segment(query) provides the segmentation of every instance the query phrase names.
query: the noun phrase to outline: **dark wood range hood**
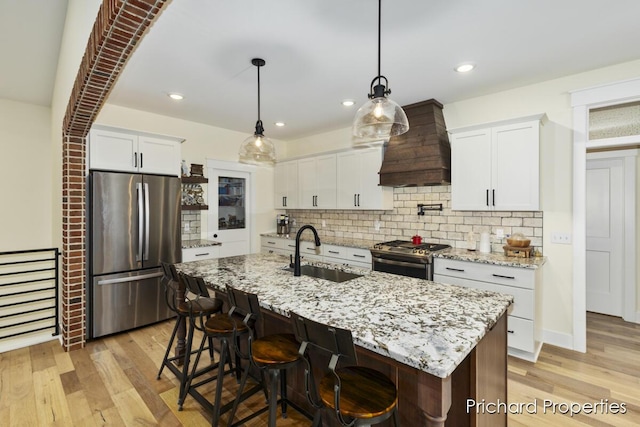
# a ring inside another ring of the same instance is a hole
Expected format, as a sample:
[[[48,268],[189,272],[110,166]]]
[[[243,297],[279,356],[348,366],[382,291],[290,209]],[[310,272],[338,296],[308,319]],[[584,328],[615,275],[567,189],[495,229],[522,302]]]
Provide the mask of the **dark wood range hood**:
[[[395,187],[410,186],[427,186],[447,184],[451,182],[451,151],[442,109],[443,105],[435,99],[431,99],[403,107],[408,117],[410,128],[408,132],[399,136],[391,137],[386,147],[383,161],[379,175],[381,186],[391,186]]]

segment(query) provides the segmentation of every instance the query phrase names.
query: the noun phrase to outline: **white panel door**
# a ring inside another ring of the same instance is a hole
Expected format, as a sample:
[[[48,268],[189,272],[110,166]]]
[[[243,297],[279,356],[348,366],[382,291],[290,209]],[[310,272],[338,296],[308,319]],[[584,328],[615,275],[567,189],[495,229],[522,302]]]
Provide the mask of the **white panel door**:
[[[317,175],[316,180],[317,190],[316,203],[316,207],[322,209],[336,209],[337,176],[336,155],[334,154],[325,156],[321,156],[316,159],[316,171]]]
[[[586,306],[588,311],[617,316],[622,316],[623,274],[623,251],[624,237],[623,233],[624,215],[624,165],[621,159],[587,160],[586,183]]]
[[[212,239],[221,242],[220,251],[220,257],[224,257],[247,254],[251,253],[250,235],[251,225],[251,212],[250,199],[251,174],[243,171],[208,168],[209,180],[209,211],[208,232]]]
[[[491,209],[506,211],[514,210],[521,211],[525,210],[534,211],[539,209],[539,121],[502,126],[492,128],[493,153],[492,160],[492,180],[493,184],[490,197]]]
[[[92,129],[89,138],[89,165],[90,169],[110,170],[130,172],[137,172],[138,168],[137,160],[138,142],[138,137],[135,135],[98,129]]]
[[[492,186],[491,179],[491,129],[482,129],[481,130],[465,132],[451,135],[451,157],[452,165],[451,204],[453,210],[489,210],[489,199]]]
[[[337,209],[355,209],[357,206],[357,196],[361,188],[361,163],[359,150],[337,153]]]
[[[315,207],[316,201],[316,178],[317,174],[316,169],[316,162],[315,158],[298,159],[298,186],[299,184],[298,192],[299,196],[298,201],[298,208],[311,209]]]
[[[175,140],[157,138],[146,136],[140,136],[138,139],[138,149],[140,153],[140,172],[145,173],[180,176],[180,142]]]
[[[275,195],[274,206],[278,209],[292,209],[298,207],[298,162],[296,161],[280,162],[276,164],[274,170],[274,183]]]

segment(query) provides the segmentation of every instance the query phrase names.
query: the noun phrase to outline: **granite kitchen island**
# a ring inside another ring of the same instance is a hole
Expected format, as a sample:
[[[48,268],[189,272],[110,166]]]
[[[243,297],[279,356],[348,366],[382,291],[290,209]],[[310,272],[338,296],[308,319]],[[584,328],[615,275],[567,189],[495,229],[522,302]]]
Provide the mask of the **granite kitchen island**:
[[[226,284],[258,295],[265,318],[264,330],[278,332],[289,329],[288,318],[290,310],[320,322],[351,330],[358,350],[359,363],[385,372],[397,385],[399,392],[398,408],[402,425],[453,426],[480,425],[493,426],[506,426],[506,414],[486,414],[467,407],[470,399],[479,402],[506,402],[506,312],[512,301],[511,296],[383,273],[349,269],[363,276],[340,283],[304,276],[294,277],[292,272],[283,270],[288,266],[288,258],[279,255],[254,254],[241,256],[178,264],[177,269],[181,272],[203,277],[213,291],[224,293]],[[295,397],[304,403],[304,393],[301,389],[301,383],[294,378],[289,384]]]

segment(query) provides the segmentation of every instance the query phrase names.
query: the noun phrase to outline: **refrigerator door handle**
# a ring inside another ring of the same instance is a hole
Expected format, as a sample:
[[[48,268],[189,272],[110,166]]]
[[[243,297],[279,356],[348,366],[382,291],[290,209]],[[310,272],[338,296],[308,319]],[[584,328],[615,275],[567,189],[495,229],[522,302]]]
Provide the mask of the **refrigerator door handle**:
[[[160,277],[164,276],[162,272],[157,272],[148,274],[135,276],[125,277],[110,279],[101,280],[96,283],[99,285],[105,285],[121,283],[125,283],[134,281]]]
[[[144,182],[144,194],[145,206],[144,210],[145,214],[145,228],[144,232],[145,236],[145,242],[143,254],[144,256],[143,260],[148,261],[149,259],[149,242],[150,226],[149,222],[150,218],[149,197],[149,184]]]
[[[136,257],[136,261],[142,261],[143,253],[143,224],[144,220],[143,201],[142,183],[136,183],[137,202],[138,224],[138,245]]]

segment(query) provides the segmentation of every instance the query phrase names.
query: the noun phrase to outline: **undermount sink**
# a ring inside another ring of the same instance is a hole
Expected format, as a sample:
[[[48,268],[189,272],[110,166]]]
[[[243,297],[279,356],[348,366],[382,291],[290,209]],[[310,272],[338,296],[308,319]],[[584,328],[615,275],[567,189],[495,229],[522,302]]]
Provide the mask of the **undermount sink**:
[[[307,276],[313,277],[330,281],[339,283],[358,278],[363,276],[361,275],[347,272],[339,270],[332,269],[310,265],[301,265],[301,274]],[[293,271],[293,267],[289,267],[284,269],[287,271]]]

